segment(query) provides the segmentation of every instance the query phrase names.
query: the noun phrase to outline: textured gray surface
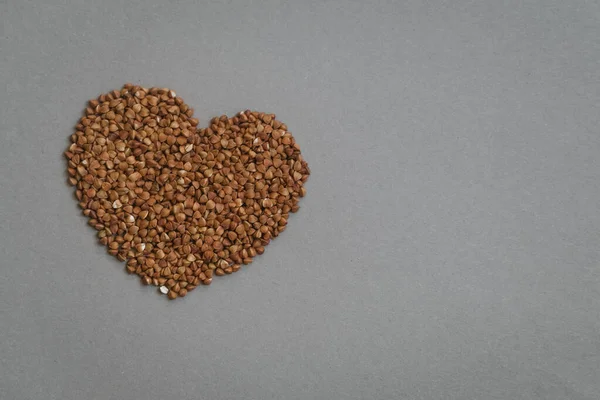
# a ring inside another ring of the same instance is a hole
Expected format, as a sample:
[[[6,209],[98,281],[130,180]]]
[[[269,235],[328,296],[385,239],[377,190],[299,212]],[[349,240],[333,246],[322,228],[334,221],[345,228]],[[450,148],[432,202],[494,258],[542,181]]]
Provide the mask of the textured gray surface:
[[[437,399],[600,399],[600,7],[597,1],[300,1],[283,4],[279,1],[50,1],[0,0],[1,33],[0,154],[0,399],[7,399]],[[313,171],[300,212],[292,217],[289,228],[249,268],[191,293],[184,301],[168,302],[130,276],[97,245],[66,185],[62,153],[86,100],[127,81],[174,88],[205,122],[211,116],[250,108],[275,112],[294,132]]]

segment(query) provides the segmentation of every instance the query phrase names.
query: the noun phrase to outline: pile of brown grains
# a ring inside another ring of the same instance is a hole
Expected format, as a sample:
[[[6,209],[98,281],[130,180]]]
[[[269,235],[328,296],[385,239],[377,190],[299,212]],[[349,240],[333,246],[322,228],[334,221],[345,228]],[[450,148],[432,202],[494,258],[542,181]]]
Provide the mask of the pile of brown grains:
[[[99,242],[106,246],[110,254],[126,262],[126,270],[140,276],[143,283],[155,285],[171,299],[182,297],[201,284],[209,285],[214,275],[220,276],[238,271],[242,264],[249,264],[255,255],[264,253],[266,245],[286,228],[289,213],[297,211],[299,198],[305,195],[304,183],[308,178],[309,170],[291,133],[272,114],[244,111],[231,118],[224,116],[213,119],[207,128],[197,129],[198,120],[193,117],[193,110],[169,89],[153,88],[147,89],[127,83],[123,88],[100,96],[97,100],[91,100],[76,128],[67,151],[69,183],[76,187],[76,196],[90,225],[96,229]]]

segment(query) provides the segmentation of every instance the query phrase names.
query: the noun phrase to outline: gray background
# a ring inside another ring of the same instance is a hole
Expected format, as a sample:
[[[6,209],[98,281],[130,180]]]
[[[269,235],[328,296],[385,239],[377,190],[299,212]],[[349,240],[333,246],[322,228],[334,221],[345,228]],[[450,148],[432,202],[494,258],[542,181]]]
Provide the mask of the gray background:
[[[0,399],[599,399],[600,393],[600,4],[595,1],[263,1],[0,1],[1,28],[0,161]],[[63,150],[87,99],[128,82],[174,88],[195,110],[203,124],[212,116],[252,108],[276,113],[296,136],[313,171],[300,212],[292,217],[288,229],[247,269],[191,293],[182,301],[170,302],[122,271],[124,266],[104,253],[80,214],[66,181]]]

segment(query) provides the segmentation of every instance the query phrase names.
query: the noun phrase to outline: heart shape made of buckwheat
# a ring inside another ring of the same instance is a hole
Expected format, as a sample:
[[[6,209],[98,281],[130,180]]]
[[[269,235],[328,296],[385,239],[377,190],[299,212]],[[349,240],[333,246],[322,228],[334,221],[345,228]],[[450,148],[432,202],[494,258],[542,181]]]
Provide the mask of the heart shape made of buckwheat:
[[[108,253],[126,262],[126,270],[141,277],[142,283],[155,285],[171,299],[184,296],[199,285],[209,285],[214,275],[224,275],[238,271],[243,264],[249,264],[256,255],[264,252],[266,246],[286,228],[289,212],[297,212],[299,199],[305,195],[304,185],[310,172],[297,144],[285,125],[275,119],[275,115],[245,110],[232,117],[222,116],[213,118],[208,127],[199,129],[191,108],[171,90],[164,88],[145,88],[127,83],[122,89],[110,92],[90,101],[71,138],[67,152],[69,183],[76,188],[76,197],[90,225],[96,229],[99,242],[107,247]]]

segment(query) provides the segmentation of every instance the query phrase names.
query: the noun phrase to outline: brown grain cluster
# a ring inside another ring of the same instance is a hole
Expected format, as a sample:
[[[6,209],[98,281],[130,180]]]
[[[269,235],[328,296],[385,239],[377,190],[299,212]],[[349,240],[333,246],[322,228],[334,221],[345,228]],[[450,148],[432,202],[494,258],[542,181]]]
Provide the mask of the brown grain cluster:
[[[143,283],[156,285],[172,299],[184,296],[200,284],[209,285],[214,275],[223,275],[238,271],[242,264],[249,264],[256,255],[264,252],[266,245],[286,228],[289,213],[297,211],[299,198],[305,195],[304,183],[308,178],[309,170],[292,135],[284,124],[276,120],[273,114],[245,111],[231,118],[226,116],[214,118],[207,128],[198,129],[192,110],[172,90],[157,88],[147,89],[127,83],[123,88],[100,96],[97,100],[91,100],[76,128],[67,151],[69,183],[76,187],[76,196],[90,225],[96,229],[100,243],[106,246],[110,254],[125,262],[127,271],[139,275]]]

